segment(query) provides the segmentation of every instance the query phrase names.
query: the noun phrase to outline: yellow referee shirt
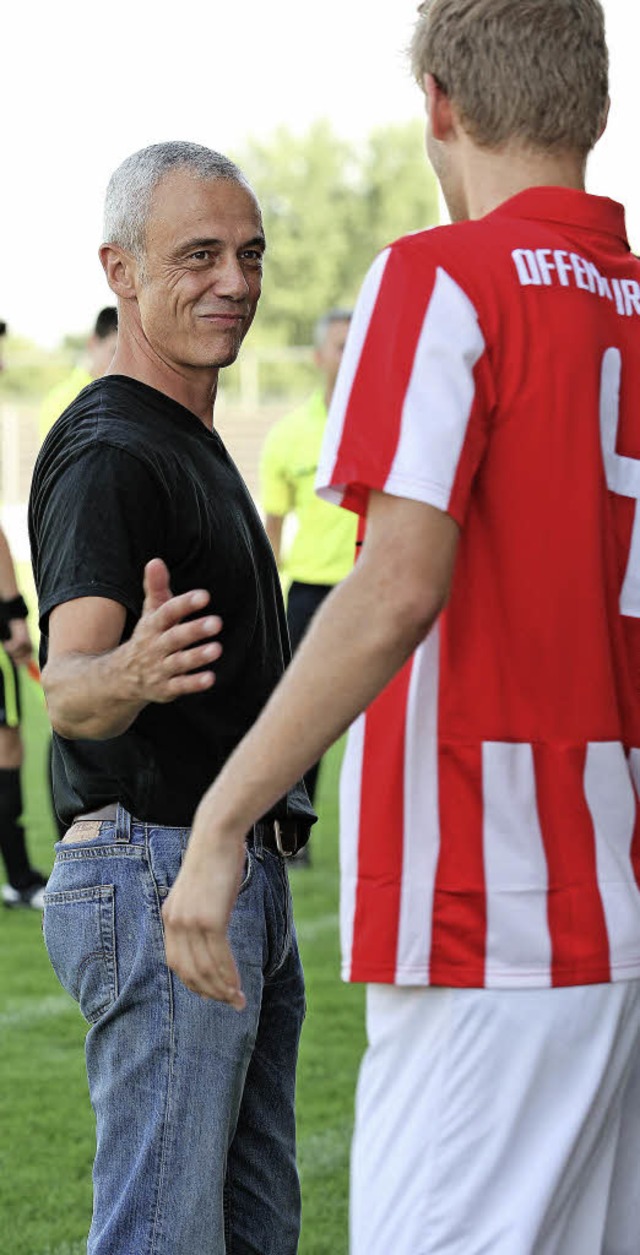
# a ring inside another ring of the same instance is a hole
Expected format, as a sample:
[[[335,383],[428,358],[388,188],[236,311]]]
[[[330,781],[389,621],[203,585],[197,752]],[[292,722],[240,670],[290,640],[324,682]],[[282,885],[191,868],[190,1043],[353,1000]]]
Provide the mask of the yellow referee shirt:
[[[42,402],[39,413],[39,434],[41,443],[57,419],[84,388],[93,381],[92,377],[84,367],[78,366],[67,376],[49,391]]]
[[[357,520],[355,515],[320,500],[313,491],[327,414],[322,390],[318,390],[294,411],[275,424],[265,441],[261,461],[261,496],[264,513],[281,517],[293,512],[298,519],[298,529],[286,561],[286,573],[291,580],[309,584],[335,585],[348,574],[354,563]]]

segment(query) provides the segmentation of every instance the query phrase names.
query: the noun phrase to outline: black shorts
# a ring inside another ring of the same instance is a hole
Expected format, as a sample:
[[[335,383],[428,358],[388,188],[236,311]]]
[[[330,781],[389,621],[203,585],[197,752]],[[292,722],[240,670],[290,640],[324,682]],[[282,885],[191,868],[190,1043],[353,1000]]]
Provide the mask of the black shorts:
[[[20,724],[21,715],[20,696],[20,689],[17,668],[2,645],[0,645],[0,727],[17,728]]]

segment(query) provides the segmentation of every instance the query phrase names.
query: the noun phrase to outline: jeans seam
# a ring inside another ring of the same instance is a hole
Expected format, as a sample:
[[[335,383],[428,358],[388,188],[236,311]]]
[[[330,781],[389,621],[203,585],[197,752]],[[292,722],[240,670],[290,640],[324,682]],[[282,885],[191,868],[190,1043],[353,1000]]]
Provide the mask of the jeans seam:
[[[173,989],[169,970],[165,961],[164,966],[167,992],[168,996],[169,1028],[167,1087],[163,1122],[162,1141],[158,1168],[156,1192],[149,1255],[160,1255],[158,1243],[163,1237],[163,1222],[161,1202],[166,1173],[167,1144],[171,1127],[171,1113],[174,1076],[175,1050],[175,1027]],[[164,952],[164,931],[162,923],[161,904],[158,888],[149,858],[147,856],[147,868],[151,879],[163,952]]]
[[[293,935],[293,921],[292,904],[287,870],[284,860],[280,861],[279,874],[283,898],[282,910],[284,927],[283,932],[283,938],[279,961],[272,969],[270,975],[274,976],[280,971],[291,951]]]

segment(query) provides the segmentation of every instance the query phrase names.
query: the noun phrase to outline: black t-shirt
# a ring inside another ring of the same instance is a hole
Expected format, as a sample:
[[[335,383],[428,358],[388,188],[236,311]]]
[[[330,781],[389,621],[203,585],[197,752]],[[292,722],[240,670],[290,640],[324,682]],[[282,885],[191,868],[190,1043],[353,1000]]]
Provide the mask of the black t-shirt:
[[[289,643],[277,569],[266,535],[243,480],[218,435],[178,403],[145,384],[124,376],[109,376],[87,386],[56,423],[44,443],[34,471],[29,510],[32,558],[39,601],[42,667],[47,660],[49,612],[58,604],[85,596],[112,598],[127,610],[124,640],[130,636],[143,608],[143,569],[150,557],[162,557],[167,564],[174,595],[204,587],[211,593],[210,610],[223,618],[223,654],[215,665],[217,683],[206,692],[146,706],[124,735],[106,740],[68,740],[54,733],[54,791],[57,809],[63,821],[117,800],[139,819],[175,826],[189,825],[201,796],[257,716],[290,659]],[[302,783],[272,808],[271,816],[314,816]]]

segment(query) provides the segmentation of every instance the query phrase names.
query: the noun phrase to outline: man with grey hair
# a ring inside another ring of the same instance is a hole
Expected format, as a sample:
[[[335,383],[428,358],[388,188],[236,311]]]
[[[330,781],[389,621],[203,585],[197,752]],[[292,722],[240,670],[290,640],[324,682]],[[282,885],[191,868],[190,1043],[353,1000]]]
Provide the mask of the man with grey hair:
[[[265,527],[279,566],[283,565],[282,527],[287,517],[295,519],[297,527],[291,548],[283,559],[289,582],[287,599],[287,617],[292,650],[297,649],[314,615],[333,587],[347,575],[353,565],[356,539],[356,521],[353,515],[330,508],[315,495],[314,488],[323,436],[351,316],[350,311],[335,307],[318,319],[314,331],[314,361],[321,378],[321,384],[301,405],[278,421],[268,434],[261,456],[261,500],[265,515]],[[304,775],[309,799],[314,803],[319,763],[315,763]],[[301,853],[302,862],[308,862],[308,846]]]
[[[352,721],[341,786],[343,976],[367,984],[367,1049],[360,1072],[352,1162],[351,1255],[638,1255],[640,1217],[640,264],[628,247],[622,206],[584,192],[585,162],[607,119],[607,57],[603,13],[598,0],[433,0],[422,5],[413,46],[414,70],[426,97],[428,153],[439,177],[454,224],[399,239],[374,261],[356,306],[332,403],[317,483],[324,495],[367,519],[364,543],[353,573],[328,597],[267,708],[198,808],[189,851],[163,912],[169,963],[203,992],[238,1005],[242,988],[225,936],[248,824]]]
[[[86,1046],[89,1086],[97,1123],[94,1211],[88,1245],[89,1255],[221,1255],[227,1250],[293,1255],[298,1245],[300,1202],[295,1156],[294,1090],[298,1042],[304,1010],[303,979],[293,927],[285,858],[305,842],[314,816],[301,783],[286,791],[249,830],[233,928],[235,954],[245,979],[245,1015],[192,993],[166,966],[160,909],[181,865],[197,800],[255,719],[290,659],[286,626],[274,556],[248,493],[212,424],[219,369],[234,361],[257,309],[265,243],[258,203],[240,171],[228,159],[197,145],[168,142],[135,153],[114,173],[107,190],[102,265],[118,302],[119,340],[108,374],[85,389],[49,432],[35,468],[30,505],[30,528],[42,634],[42,676],[54,733],[54,784],[58,813],[71,828],[59,845],[46,896],[43,930],[53,966],[90,1025]]]

